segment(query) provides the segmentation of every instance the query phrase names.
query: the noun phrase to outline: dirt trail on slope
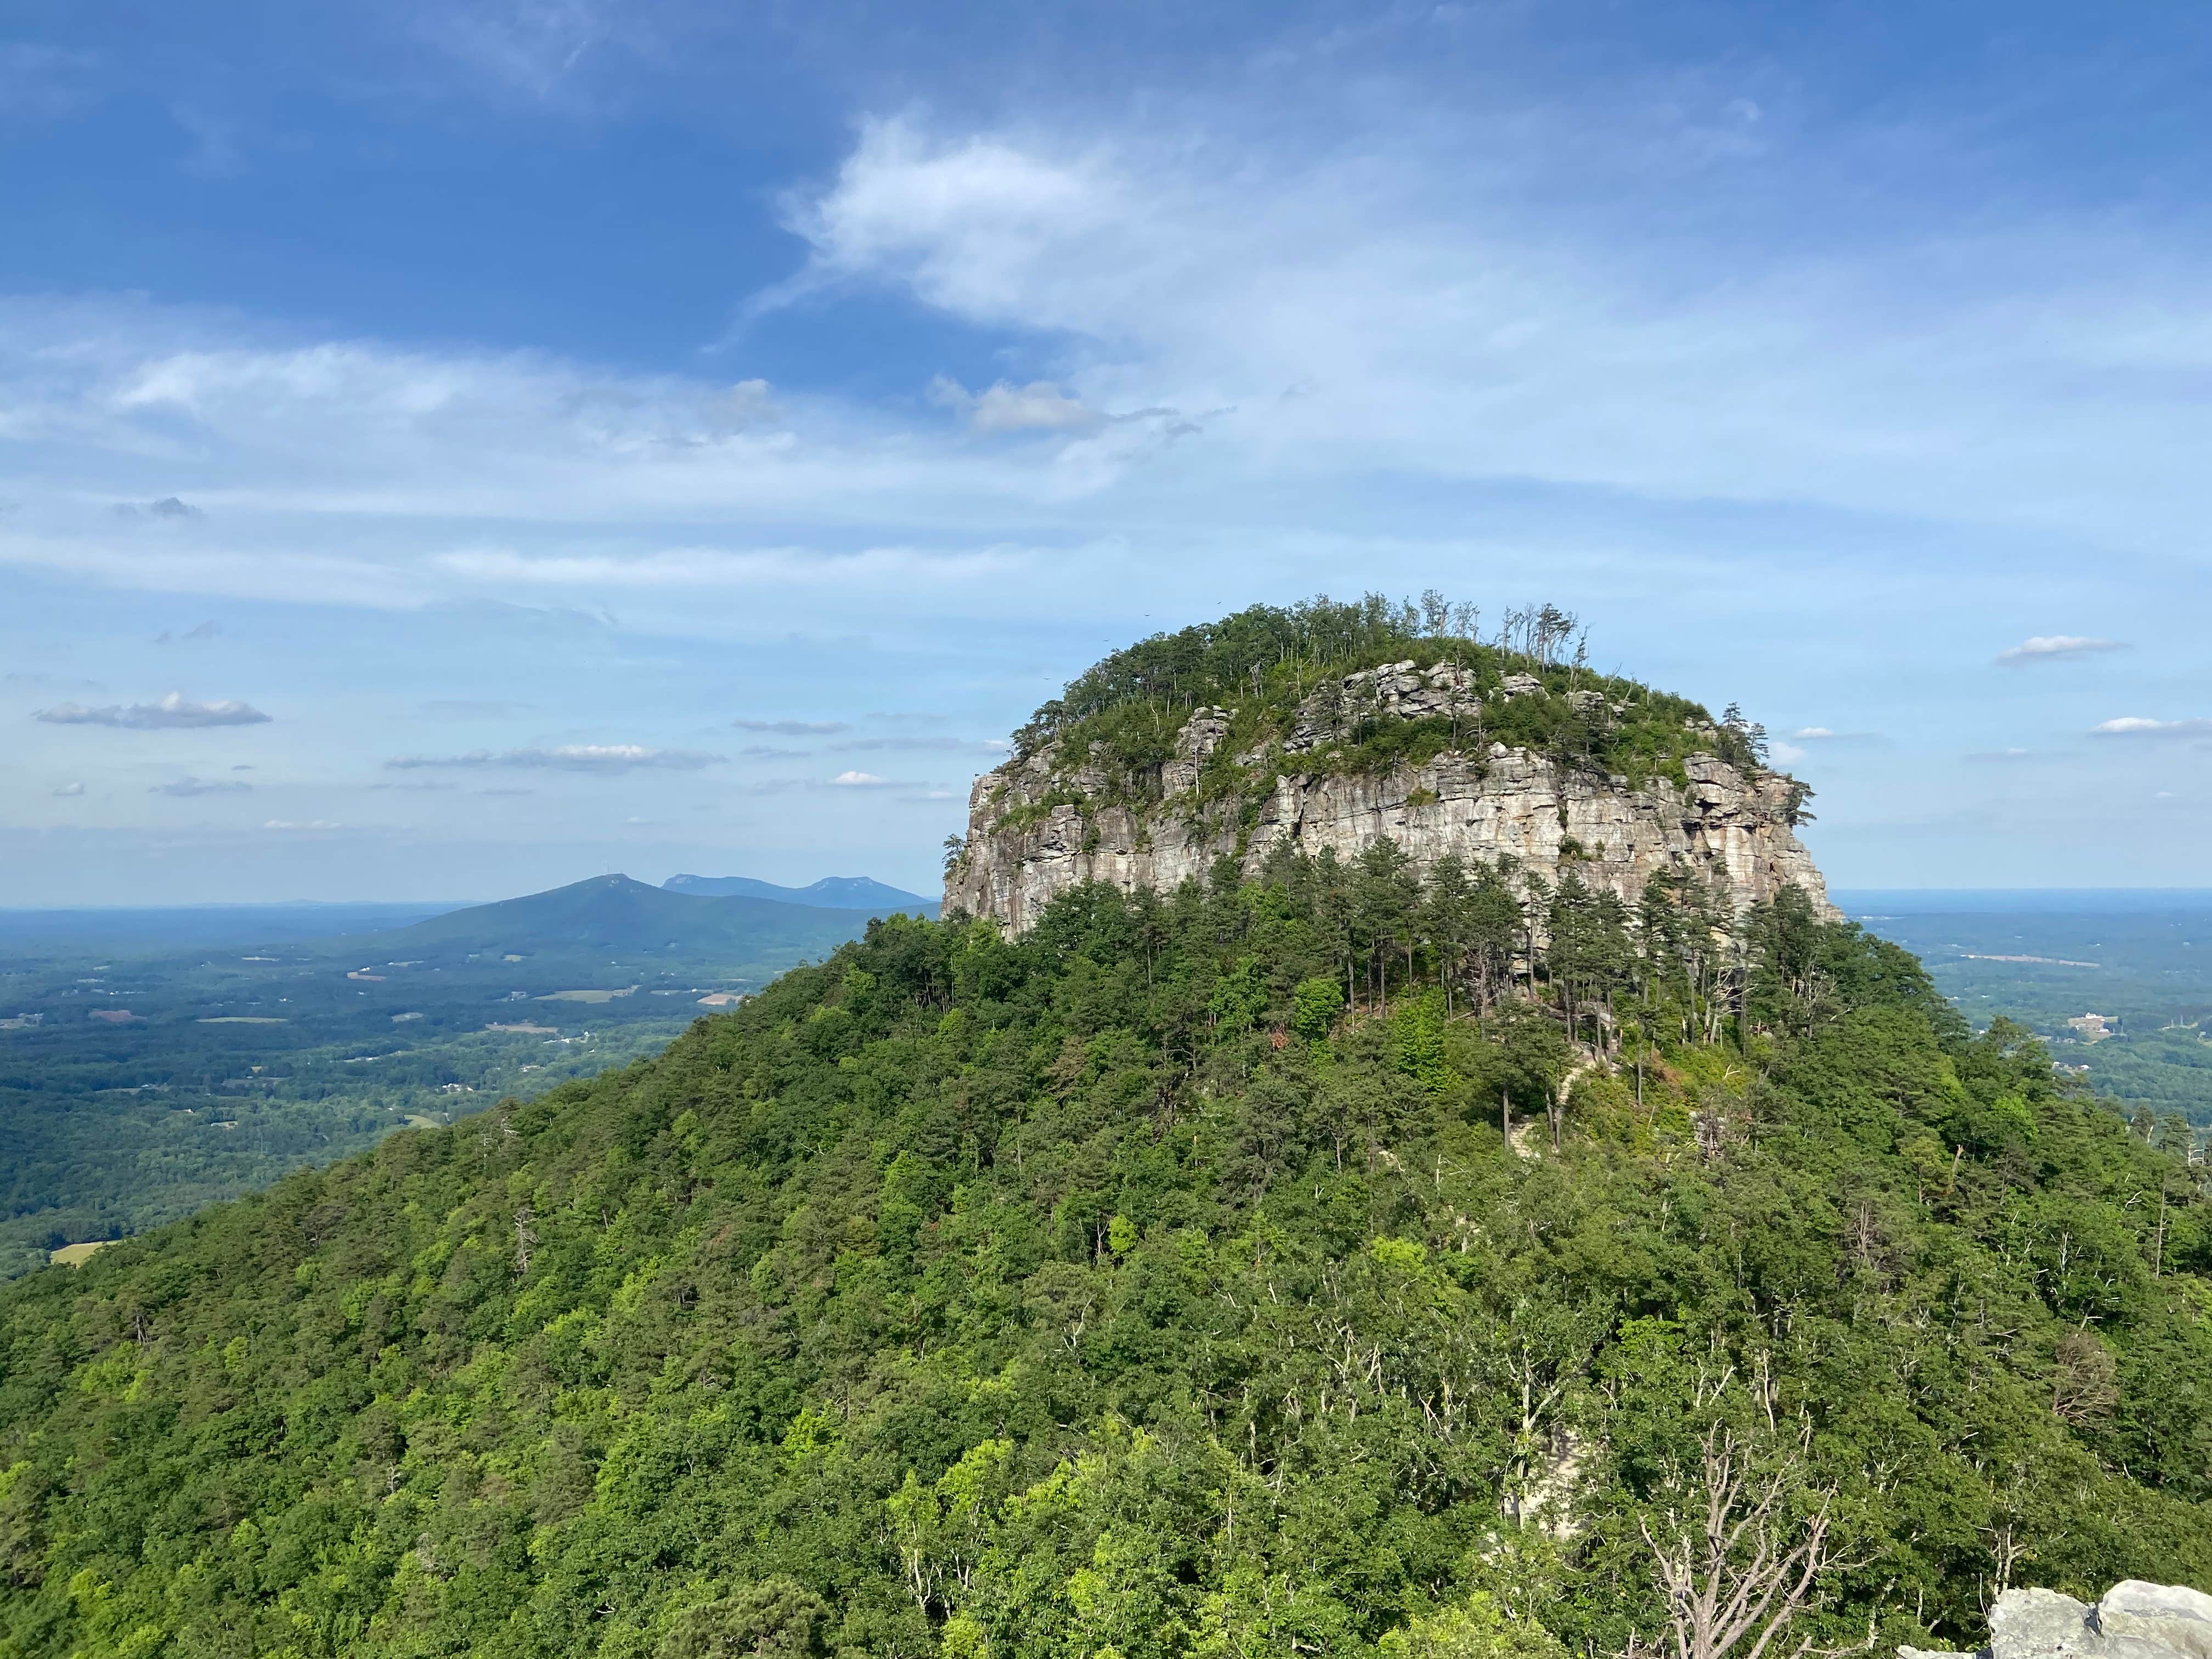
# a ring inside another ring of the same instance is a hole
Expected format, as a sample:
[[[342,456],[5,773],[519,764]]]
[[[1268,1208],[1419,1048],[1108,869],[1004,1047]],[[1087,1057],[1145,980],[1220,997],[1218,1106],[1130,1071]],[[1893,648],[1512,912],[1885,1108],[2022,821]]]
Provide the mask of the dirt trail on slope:
[[[1545,1149],[1543,1142],[1547,1136],[1548,1122],[1547,1115],[1540,1115],[1514,1125],[1508,1140],[1514,1152],[1528,1160],[1541,1157]],[[1576,1080],[1601,1064],[1594,1052],[1584,1049],[1558,1085],[1558,1097],[1564,1105]]]

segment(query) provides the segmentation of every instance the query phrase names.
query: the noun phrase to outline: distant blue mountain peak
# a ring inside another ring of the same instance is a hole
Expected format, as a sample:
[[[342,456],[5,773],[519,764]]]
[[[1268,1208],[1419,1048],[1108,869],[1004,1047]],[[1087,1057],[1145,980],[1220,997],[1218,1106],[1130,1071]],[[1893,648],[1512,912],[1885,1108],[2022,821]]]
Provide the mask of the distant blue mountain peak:
[[[666,890],[701,896],[751,896],[789,903],[841,909],[892,908],[934,915],[937,902],[865,877],[827,877],[802,888],[781,886],[755,878],[738,876],[714,878],[678,873],[662,884]]]

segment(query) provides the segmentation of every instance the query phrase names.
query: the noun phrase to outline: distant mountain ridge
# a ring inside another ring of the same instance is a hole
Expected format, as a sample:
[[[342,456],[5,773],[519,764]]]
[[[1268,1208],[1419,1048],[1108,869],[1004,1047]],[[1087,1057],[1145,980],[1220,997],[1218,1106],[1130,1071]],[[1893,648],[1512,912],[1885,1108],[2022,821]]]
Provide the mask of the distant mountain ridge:
[[[664,890],[702,896],[745,896],[799,905],[842,909],[879,909],[887,908],[933,916],[938,910],[937,902],[865,877],[827,877],[802,888],[784,887],[742,875],[720,878],[678,873],[663,883]]]
[[[520,953],[582,945],[652,951],[672,948],[753,950],[765,945],[826,951],[865,932],[871,913],[865,908],[839,908],[750,896],[671,891],[618,874],[599,877],[539,893],[450,912],[380,937],[389,946]]]

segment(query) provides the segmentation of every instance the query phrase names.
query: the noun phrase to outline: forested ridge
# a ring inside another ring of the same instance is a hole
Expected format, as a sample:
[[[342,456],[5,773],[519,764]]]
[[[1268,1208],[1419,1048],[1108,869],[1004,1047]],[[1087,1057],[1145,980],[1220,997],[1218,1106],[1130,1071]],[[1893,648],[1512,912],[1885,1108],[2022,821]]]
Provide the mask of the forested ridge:
[[[1077,889],[1014,943],[984,921],[896,918],[637,1064],[379,1149],[0,1291],[0,1653],[264,1654],[1608,1655],[1659,1649],[1687,1659],[1771,1653],[1972,1644],[1996,1589],[2027,1582],[2093,1595],[2121,1577],[2212,1584],[2212,1212],[2183,1133],[2124,1122],[2007,1024],[1972,1033],[1905,953],[1784,897],[1739,920],[1679,883],[1637,904],[1449,861],[1420,876],[1383,842],[1355,866],[1289,856],[1167,896]]]

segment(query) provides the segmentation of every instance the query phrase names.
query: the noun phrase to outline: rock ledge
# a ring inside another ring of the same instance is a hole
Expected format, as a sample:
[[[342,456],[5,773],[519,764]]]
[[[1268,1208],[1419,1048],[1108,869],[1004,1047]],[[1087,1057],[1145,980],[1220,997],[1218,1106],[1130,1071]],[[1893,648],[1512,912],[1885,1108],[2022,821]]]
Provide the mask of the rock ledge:
[[[1991,1641],[1974,1659],[2212,1659],[2212,1596],[2191,1589],[2128,1579],[2114,1586],[2093,1607],[2048,1589],[2006,1590],[1990,1614]],[[1966,1659],[1969,1656],[1901,1646],[1900,1659]]]

